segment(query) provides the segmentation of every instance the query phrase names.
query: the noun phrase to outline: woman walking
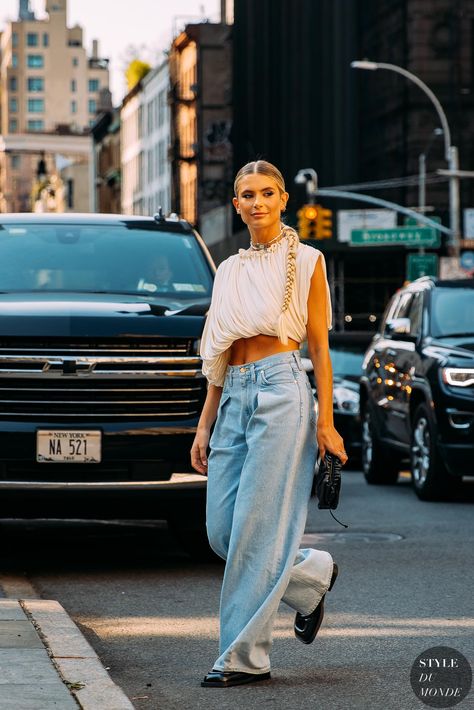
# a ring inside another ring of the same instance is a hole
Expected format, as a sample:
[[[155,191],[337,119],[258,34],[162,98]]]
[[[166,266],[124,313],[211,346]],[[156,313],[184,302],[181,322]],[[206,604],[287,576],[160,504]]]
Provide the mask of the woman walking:
[[[250,232],[250,246],[222,261],[216,272],[212,300],[201,341],[202,370],[210,384],[191,451],[193,469],[208,475],[206,521],[210,547],[226,561],[221,593],[219,656],[200,685],[214,687],[228,687],[270,678],[270,656],[273,625],[281,599],[297,612],[293,628],[298,640],[311,644],[323,620],[324,596],[336,579],[338,568],[328,551],[298,548],[304,531],[318,447],[322,457],[329,451],[347,463],[343,441],[333,424],[332,373],[327,332],[332,326],[332,312],[324,258],[320,251],[300,242],[296,231],[280,222],[288,197],[280,170],[268,162],[260,160],[246,164],[235,177],[233,205]],[[300,358],[299,345],[306,337],[316,379],[319,410],[317,424],[311,387]]]

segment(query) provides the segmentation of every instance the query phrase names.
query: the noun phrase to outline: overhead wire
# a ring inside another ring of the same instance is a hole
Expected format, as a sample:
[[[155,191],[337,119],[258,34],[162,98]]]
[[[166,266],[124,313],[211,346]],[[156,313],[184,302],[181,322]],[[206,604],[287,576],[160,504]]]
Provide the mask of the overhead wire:
[[[351,184],[331,186],[327,186],[327,189],[351,191],[369,189],[373,190],[380,189],[398,188],[407,186],[417,186],[420,181],[419,175],[412,175],[403,177],[390,179]],[[436,173],[427,173],[425,180],[425,184],[433,184],[445,182],[450,178],[447,176],[443,176]]]

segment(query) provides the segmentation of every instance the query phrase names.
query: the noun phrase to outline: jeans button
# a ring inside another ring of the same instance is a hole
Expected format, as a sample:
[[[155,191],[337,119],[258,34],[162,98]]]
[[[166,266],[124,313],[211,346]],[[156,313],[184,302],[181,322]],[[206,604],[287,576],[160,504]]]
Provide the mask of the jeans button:
[[[240,372],[246,372],[246,368],[245,367],[241,367],[240,370]]]

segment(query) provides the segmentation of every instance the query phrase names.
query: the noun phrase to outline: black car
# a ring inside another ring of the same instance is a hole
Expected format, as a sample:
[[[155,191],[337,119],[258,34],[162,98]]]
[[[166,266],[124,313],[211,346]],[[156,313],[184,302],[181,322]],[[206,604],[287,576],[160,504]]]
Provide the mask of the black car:
[[[334,423],[335,427],[344,440],[345,448],[349,458],[347,467],[352,469],[360,466],[361,436],[361,424],[359,406],[359,383],[364,355],[374,332],[362,331],[342,331],[329,333],[328,340],[333,373],[333,403]],[[312,364],[308,353],[307,340],[300,348],[304,364],[315,395],[316,395],[316,384]]]
[[[210,303],[215,265],[202,239],[186,222],[175,218],[85,214],[43,215],[0,214],[0,517],[149,517],[167,519],[174,528],[204,529],[206,479],[192,470],[189,453],[207,390],[198,348],[206,314]]]
[[[438,499],[461,492],[462,476],[474,475],[474,279],[450,280],[422,277],[397,291],[387,306],[380,327],[365,355],[360,387],[362,426],[362,449],[363,469],[368,483],[396,483],[402,460],[407,459],[411,468],[413,485],[418,496],[424,500]]]

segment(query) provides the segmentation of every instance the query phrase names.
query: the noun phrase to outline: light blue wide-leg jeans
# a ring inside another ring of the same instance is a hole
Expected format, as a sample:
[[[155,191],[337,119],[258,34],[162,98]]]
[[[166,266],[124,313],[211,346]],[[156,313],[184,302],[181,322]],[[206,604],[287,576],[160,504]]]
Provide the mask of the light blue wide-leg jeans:
[[[241,365],[228,366],[214,429],[209,444],[206,523],[209,542],[213,550],[226,561],[220,599],[220,627],[219,656],[213,665],[214,669],[262,673],[270,670],[270,655],[273,625],[281,599],[301,614],[310,614],[328,589],[333,568],[332,556],[326,551],[299,548],[305,526],[317,454],[316,417],[310,383],[297,350],[273,355]]]

